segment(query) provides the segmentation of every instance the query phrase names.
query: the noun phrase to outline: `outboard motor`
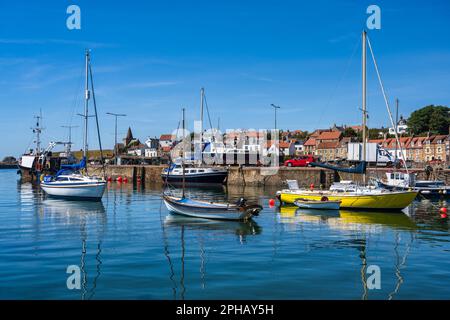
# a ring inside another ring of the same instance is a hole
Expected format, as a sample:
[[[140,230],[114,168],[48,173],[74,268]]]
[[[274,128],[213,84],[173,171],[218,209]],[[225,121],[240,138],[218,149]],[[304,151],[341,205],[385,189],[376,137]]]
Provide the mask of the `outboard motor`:
[[[247,200],[245,198],[241,197],[236,203],[237,206],[242,207],[246,205]]]

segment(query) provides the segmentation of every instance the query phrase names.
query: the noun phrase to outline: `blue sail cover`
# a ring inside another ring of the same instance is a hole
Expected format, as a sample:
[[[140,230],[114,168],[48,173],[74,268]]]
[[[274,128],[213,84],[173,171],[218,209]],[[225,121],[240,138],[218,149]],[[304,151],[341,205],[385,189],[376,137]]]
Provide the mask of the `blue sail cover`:
[[[86,168],[86,159],[84,156],[80,162],[81,163],[66,165],[61,165],[61,166],[60,170],[56,173],[57,176],[63,173],[77,171]]]
[[[320,163],[312,162],[309,164],[314,167],[319,167],[329,169],[336,171],[344,172],[349,173],[363,174],[366,172],[367,162],[363,161],[361,161],[357,166],[352,168],[340,167],[332,166],[324,163]]]

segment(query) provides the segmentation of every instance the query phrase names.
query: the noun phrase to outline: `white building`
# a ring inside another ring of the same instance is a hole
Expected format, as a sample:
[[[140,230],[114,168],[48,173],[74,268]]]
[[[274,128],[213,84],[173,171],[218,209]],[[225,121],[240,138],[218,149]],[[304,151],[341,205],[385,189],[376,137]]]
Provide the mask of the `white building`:
[[[406,120],[401,116],[400,115],[400,119],[397,124],[397,134],[404,134],[406,133],[408,128]],[[389,127],[389,134],[394,135],[395,133],[395,128],[391,127],[390,129]]]
[[[145,157],[152,158],[156,158],[158,156],[157,149],[153,148],[146,148],[144,151]]]

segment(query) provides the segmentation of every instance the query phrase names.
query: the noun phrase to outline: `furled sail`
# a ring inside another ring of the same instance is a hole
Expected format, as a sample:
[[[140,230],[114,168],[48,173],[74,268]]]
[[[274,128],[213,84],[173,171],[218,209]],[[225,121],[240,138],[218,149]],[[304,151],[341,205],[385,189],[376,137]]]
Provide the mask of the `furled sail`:
[[[351,168],[345,167],[339,167],[330,165],[323,163],[311,162],[310,165],[314,167],[319,167],[329,169],[336,171],[343,172],[360,174],[364,174],[366,172],[367,162],[363,161],[362,161],[356,166]]]

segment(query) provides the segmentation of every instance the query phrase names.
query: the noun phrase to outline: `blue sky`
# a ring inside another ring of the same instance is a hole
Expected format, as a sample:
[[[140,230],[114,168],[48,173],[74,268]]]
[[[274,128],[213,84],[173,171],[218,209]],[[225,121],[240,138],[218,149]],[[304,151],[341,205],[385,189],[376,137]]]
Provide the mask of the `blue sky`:
[[[0,156],[21,154],[30,145],[33,116],[42,109],[46,129],[43,138],[45,144],[52,140],[64,140],[68,132],[61,125],[81,125],[81,118],[75,115],[83,109],[83,56],[85,48],[91,48],[94,77],[103,143],[107,147],[112,147],[114,139],[114,121],[105,112],[121,112],[129,115],[119,121],[119,133],[122,138],[130,125],[136,137],[158,136],[177,128],[181,107],[187,107],[187,120],[191,128],[199,113],[199,90],[204,85],[213,123],[220,117],[220,128],[273,128],[273,111],[269,104],[274,103],[282,107],[277,115],[280,128],[311,130],[336,124],[357,124],[361,123],[360,104],[361,97],[360,34],[365,25],[367,5],[374,4],[381,6],[382,29],[369,31],[390,101],[400,98],[400,113],[407,115],[414,110],[428,104],[450,105],[450,61],[450,5],[448,1],[368,1],[358,0],[336,1],[125,1],[17,1],[3,1],[0,5],[0,104],[2,111],[0,122]],[[368,63],[368,92],[369,126],[389,126],[388,118],[372,65]],[[66,7],[75,3],[81,7],[81,30],[67,30],[66,25]],[[81,127],[73,131],[74,149],[80,149],[82,142]],[[91,147],[96,148],[96,138],[91,136]]]

